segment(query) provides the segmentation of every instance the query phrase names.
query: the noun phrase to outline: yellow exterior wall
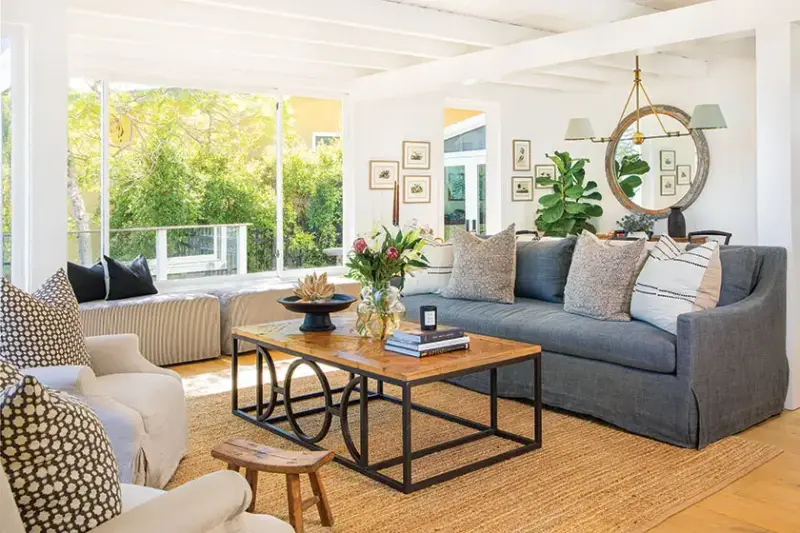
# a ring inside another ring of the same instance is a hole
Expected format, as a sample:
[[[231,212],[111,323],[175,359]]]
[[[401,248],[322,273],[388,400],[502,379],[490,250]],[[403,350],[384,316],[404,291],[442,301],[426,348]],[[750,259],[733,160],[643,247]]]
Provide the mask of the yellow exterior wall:
[[[289,120],[291,125],[290,129],[295,131],[303,143],[308,147],[312,147],[313,133],[318,132],[342,132],[342,105],[341,100],[298,97],[289,97],[286,107],[291,113]]]
[[[444,126],[447,127],[475,116],[482,115],[484,111],[463,109],[447,108],[446,107],[444,115]]]

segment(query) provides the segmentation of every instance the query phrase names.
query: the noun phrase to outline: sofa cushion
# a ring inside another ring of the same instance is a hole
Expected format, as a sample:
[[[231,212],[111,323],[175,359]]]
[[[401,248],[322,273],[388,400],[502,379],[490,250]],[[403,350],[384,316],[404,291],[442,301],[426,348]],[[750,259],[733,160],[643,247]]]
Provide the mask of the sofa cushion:
[[[515,226],[513,224],[500,233],[484,239],[456,227],[451,240],[453,242],[455,259],[452,275],[447,286],[440,294],[447,298],[513,303],[515,278],[516,252]]]
[[[4,278],[0,279],[0,358],[18,368],[68,365],[89,366],[90,358],[86,348],[79,312],[79,306],[64,269],[60,269],[32,295],[14,286]]]
[[[89,267],[67,262],[67,275],[76,297],[79,303],[100,300],[106,300],[107,292],[105,269],[101,261]]]
[[[104,255],[103,259],[108,275],[109,284],[107,300],[111,301],[155,294],[159,293],[154,285],[147,260],[142,254],[128,265]]]
[[[488,335],[542,345],[542,350],[608,362],[648,371],[663,373],[675,372],[676,350],[676,337],[641,321],[621,322],[599,321],[586,317],[565,312],[561,304],[517,297],[514,305],[460,300],[449,300],[433,295],[419,295],[405,298],[404,302],[409,312],[408,320],[418,319],[419,307],[423,305],[437,305],[440,324],[462,327],[469,332]]]
[[[8,478],[22,519],[28,531],[68,531],[74,533],[87,532],[120,514],[122,508],[120,486],[115,458],[107,436],[97,415],[86,405],[69,394],[48,390],[32,376],[25,376],[20,383],[5,390],[0,395],[0,462]]]
[[[517,297],[531,298],[549,302],[564,303],[564,291],[576,242],[575,236],[566,239],[534,242],[519,242],[517,248],[517,259],[515,293]]]
[[[564,308],[568,312],[601,320],[618,321],[630,321],[630,301],[636,276],[639,270],[645,246],[644,239],[617,246],[600,241],[596,236],[584,230],[577,242],[565,289]]]
[[[741,247],[732,248],[720,247],[720,260],[722,267],[722,281],[719,301],[717,305],[719,307],[732,304],[741,301],[751,294],[757,280],[758,268],[758,256],[753,248]]]

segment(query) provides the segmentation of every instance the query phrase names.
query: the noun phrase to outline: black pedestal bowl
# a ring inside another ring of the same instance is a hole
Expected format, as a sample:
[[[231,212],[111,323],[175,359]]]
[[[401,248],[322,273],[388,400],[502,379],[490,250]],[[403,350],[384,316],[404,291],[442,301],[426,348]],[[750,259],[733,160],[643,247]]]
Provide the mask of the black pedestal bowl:
[[[333,331],[337,327],[331,322],[330,313],[334,312],[343,311],[356,301],[355,297],[343,294],[334,294],[332,298],[324,301],[310,302],[301,302],[297,296],[292,296],[279,299],[277,302],[284,306],[287,310],[298,313],[305,313],[305,319],[299,330],[305,332],[320,332]]]

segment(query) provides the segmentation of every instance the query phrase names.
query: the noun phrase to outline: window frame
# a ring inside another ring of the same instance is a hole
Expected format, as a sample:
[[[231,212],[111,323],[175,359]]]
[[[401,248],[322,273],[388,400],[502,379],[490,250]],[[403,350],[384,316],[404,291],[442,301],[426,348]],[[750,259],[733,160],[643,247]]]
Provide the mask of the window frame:
[[[240,281],[274,280],[278,283],[289,281],[295,282],[297,278],[313,272],[324,272],[331,276],[345,275],[347,267],[338,266],[286,269],[284,263],[285,236],[284,231],[283,178],[283,106],[286,93],[272,90],[257,91],[250,88],[244,88],[240,91],[230,88],[205,87],[190,83],[172,83],[172,85],[194,90],[258,94],[274,98],[276,102],[275,138],[276,148],[276,220],[275,243],[275,268],[269,271],[243,274],[207,276],[169,280],[156,280],[155,284],[161,290],[191,286],[209,286]],[[129,83],[115,77],[105,76],[93,76],[102,83],[101,100],[101,157],[100,174],[101,196],[101,238],[100,253],[107,255],[110,249],[110,179],[109,156],[111,146],[109,125],[110,115],[111,85],[115,83]],[[343,160],[347,161],[347,129],[345,125],[349,102],[344,94],[319,94],[312,91],[307,92],[291,91],[291,96],[300,97],[332,99],[341,101],[342,132],[314,132],[311,150],[315,150],[317,137],[335,136],[342,140]],[[348,237],[348,228],[354,215],[348,211],[350,184],[355,179],[346,162],[342,167],[343,219],[342,246],[344,250]],[[71,77],[91,77],[84,74],[71,73]]]

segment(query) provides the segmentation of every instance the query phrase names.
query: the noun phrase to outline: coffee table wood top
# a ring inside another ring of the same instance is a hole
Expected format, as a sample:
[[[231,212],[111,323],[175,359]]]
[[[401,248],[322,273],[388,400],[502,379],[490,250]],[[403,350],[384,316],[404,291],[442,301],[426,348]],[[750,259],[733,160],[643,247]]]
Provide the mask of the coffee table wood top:
[[[310,333],[300,332],[301,319],[234,328],[233,335],[241,340],[263,345],[294,355],[306,356],[341,367],[357,369],[380,377],[401,382],[429,381],[439,377],[445,379],[450,374],[486,367],[498,366],[540,357],[542,347],[520,342],[469,333],[471,341],[469,349],[420,358],[387,352],[383,347],[384,342],[360,337],[355,328],[356,314],[344,314],[331,317],[337,328],[334,332]],[[416,329],[416,324],[404,323],[402,329]]]

